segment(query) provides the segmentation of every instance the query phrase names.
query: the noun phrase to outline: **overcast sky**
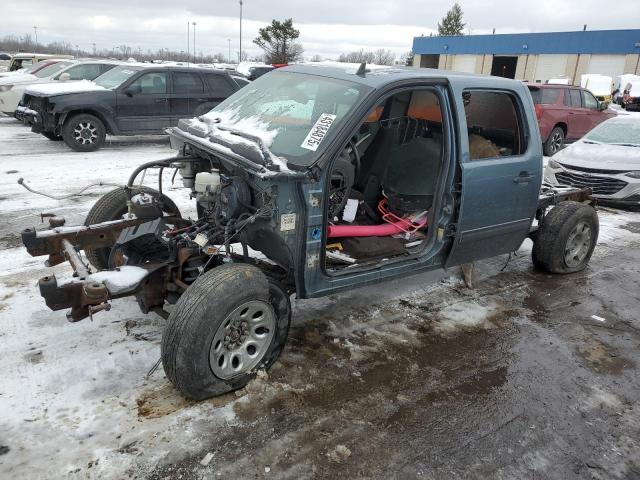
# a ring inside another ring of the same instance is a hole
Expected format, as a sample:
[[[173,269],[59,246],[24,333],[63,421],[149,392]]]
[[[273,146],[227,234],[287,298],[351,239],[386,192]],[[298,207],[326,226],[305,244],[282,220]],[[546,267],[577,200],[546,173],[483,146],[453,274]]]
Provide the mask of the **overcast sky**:
[[[231,39],[232,56],[238,51],[239,9],[238,0],[94,0],[90,2],[66,0],[21,0],[6,2],[2,10],[2,34],[22,35],[33,32],[33,26],[38,25],[39,42],[67,41],[90,52],[94,41],[99,49],[124,44],[137,48],[187,50],[187,22],[196,22],[196,50],[205,53],[228,53],[227,39]],[[273,20],[292,17],[301,34],[300,39],[307,57],[317,54],[329,58],[337,57],[340,53],[361,49],[389,48],[399,55],[410,50],[413,37],[434,32],[438,22],[453,3],[431,0],[244,0],[243,15],[243,48],[251,55],[261,52],[252,42],[259,28]],[[581,30],[585,22],[590,30],[632,28],[640,28],[640,12],[636,1],[608,4],[600,0],[463,0],[464,21],[473,34],[488,33],[495,27],[497,33],[532,32],[567,30]]]

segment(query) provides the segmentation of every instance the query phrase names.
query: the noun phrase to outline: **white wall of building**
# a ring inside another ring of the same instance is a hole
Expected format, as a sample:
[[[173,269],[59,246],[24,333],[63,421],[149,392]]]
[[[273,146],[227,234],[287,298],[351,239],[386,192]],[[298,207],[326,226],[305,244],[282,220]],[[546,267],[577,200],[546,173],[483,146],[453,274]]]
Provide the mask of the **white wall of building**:
[[[591,55],[586,74],[600,74],[615,77],[624,73],[626,59],[624,55]]]
[[[567,64],[567,55],[561,54],[543,54],[537,56],[537,58],[534,76],[531,80],[536,81],[541,81],[543,82],[551,78],[561,77],[565,75]]]
[[[453,64],[452,69],[453,71],[469,73],[476,73],[476,55],[455,55],[453,59]]]

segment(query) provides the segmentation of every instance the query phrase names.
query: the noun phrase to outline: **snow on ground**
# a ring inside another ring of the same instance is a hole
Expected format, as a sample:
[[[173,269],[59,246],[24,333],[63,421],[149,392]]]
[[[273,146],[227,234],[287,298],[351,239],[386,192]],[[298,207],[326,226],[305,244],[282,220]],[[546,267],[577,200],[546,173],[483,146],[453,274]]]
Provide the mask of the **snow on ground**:
[[[66,195],[94,182],[124,184],[133,168],[146,161],[172,156],[167,137],[111,138],[103,150],[92,153],[74,153],[61,142],[53,142],[31,132],[13,119],[0,118],[0,286],[0,364],[4,365],[0,381],[0,448],[7,445],[10,454],[0,455],[0,478],[120,478],[145,475],[150,469],[201,452],[204,444],[211,445],[212,435],[221,435],[239,422],[235,412],[247,397],[231,395],[199,403],[187,402],[174,391],[160,368],[151,377],[146,375],[160,357],[160,335],[165,321],[155,315],[142,315],[133,299],[114,301],[112,310],[75,324],[67,322],[64,311],[50,312],[37,291],[36,279],[52,272],[63,278],[70,270],[64,265],[45,269],[42,258],[31,258],[20,245],[18,231],[38,224],[41,212],[54,212],[67,218],[70,224],[81,223],[93,202],[109,188],[93,188],[88,196],[58,201],[34,195],[16,183],[21,176],[31,188],[56,195]],[[330,333],[337,342],[354,351],[354,360],[371,348],[358,345],[365,332],[372,339],[373,348],[384,343],[409,344],[415,340],[415,332],[407,328],[407,312],[384,306],[342,318],[330,318]],[[491,328],[491,318],[502,306],[478,300],[448,301],[448,293],[461,283],[451,279],[431,287],[416,286],[416,292],[402,292],[408,300],[430,298],[425,292],[444,300],[435,329],[447,333],[458,328]],[[636,212],[601,211],[601,244],[595,254],[623,247],[633,240],[629,226],[640,219]],[[186,215],[194,215],[194,206],[181,185],[170,186],[170,172],[165,172],[166,191]],[[153,186],[157,177],[147,173],[145,184]],[[299,309],[297,321],[304,321],[304,309]],[[526,243],[521,250],[521,259],[531,246]],[[371,291],[362,293],[363,299],[377,295]],[[317,299],[318,304],[331,299]]]

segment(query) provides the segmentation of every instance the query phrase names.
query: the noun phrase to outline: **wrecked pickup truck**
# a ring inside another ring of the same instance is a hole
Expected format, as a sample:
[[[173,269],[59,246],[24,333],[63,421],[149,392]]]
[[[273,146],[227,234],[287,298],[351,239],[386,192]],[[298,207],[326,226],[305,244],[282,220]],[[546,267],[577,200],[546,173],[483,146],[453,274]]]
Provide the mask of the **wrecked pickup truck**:
[[[40,291],[51,310],[69,309],[68,318],[75,322],[109,308],[112,299],[135,295],[142,312],[156,312],[168,319],[162,337],[161,358],[166,375],[185,396],[199,400],[243,387],[261,368],[271,367],[284,347],[291,317],[290,295],[307,298],[513,252],[528,238],[533,240],[533,263],[539,270],[566,274],[586,268],[598,237],[598,220],[588,189],[553,188],[542,185],[542,155],[534,107],[526,85],[512,80],[425,69],[387,69],[368,72],[364,65],[356,71],[313,66],[293,66],[274,71],[234,94],[207,114],[180,123],[168,131],[177,156],[144,164],[134,170],[127,184],[106,194],[91,208],[84,226],[65,226],[62,218],[54,217],[48,230],[23,230],[22,240],[31,256],[48,255],[49,266],[68,261],[74,270],[74,279],[59,282],[53,274],[39,280]],[[197,205],[197,219],[185,219],[163,189],[170,172],[178,172]],[[158,189],[140,185],[148,169],[158,169]]]

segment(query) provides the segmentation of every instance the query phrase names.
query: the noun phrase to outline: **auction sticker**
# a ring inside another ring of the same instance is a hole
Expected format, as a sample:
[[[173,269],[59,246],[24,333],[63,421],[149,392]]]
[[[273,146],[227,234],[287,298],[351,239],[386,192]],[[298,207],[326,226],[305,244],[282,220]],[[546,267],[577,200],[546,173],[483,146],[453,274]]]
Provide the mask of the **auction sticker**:
[[[318,119],[301,145],[301,147],[315,152],[326,135],[336,117],[334,114],[323,113]]]
[[[296,214],[292,213],[293,214],[282,214],[281,217],[281,228],[280,226],[281,231],[288,231],[293,230],[295,229],[296,219]]]

